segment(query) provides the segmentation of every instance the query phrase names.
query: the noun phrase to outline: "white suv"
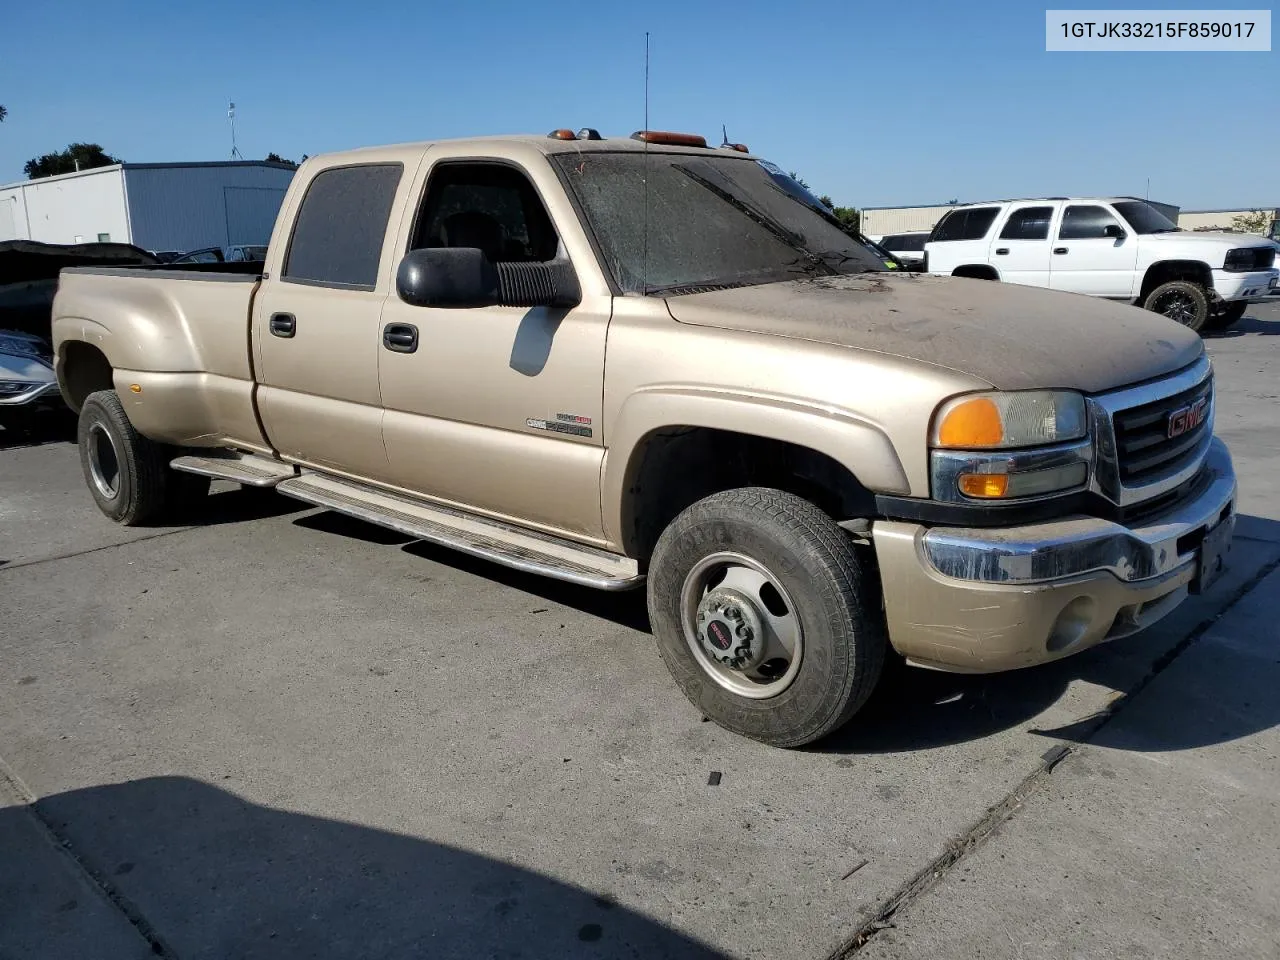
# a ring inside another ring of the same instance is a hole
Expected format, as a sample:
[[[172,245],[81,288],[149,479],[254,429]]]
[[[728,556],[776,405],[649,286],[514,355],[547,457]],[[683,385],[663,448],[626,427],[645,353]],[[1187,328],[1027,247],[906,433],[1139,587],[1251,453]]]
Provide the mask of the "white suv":
[[[984,203],[954,208],[936,224],[925,247],[929,273],[1005,281],[1129,301],[1170,317],[1197,331],[1208,325],[1227,325],[1241,318],[1249,302],[1261,299],[1277,287],[1276,246],[1260,236],[1182,231],[1154,206],[1136,198],[1051,198]]]

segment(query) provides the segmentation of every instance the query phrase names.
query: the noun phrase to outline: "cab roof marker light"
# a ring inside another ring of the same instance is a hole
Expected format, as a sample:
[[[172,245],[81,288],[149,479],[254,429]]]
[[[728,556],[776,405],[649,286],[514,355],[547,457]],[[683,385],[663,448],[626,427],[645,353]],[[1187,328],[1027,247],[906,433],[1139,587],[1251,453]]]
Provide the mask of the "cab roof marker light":
[[[707,143],[704,137],[698,135],[666,131],[639,130],[631,135],[631,139],[651,144],[684,146],[688,147],[707,148]]]
[[[567,128],[560,128],[549,132],[548,138],[566,141],[578,139],[578,136],[571,130]]]

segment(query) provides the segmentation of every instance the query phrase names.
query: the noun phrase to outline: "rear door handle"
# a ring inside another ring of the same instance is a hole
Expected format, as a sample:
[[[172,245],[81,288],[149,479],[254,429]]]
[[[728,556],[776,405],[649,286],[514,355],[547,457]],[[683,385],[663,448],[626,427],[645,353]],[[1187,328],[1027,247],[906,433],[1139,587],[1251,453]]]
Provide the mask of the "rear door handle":
[[[998,248],[994,251],[996,255],[1009,255],[1009,248]]]
[[[386,349],[396,352],[409,353],[415,352],[418,346],[419,330],[414,324],[393,323],[385,326],[383,334],[383,344]]]
[[[293,338],[296,332],[296,317],[290,313],[275,313],[270,316],[269,325],[270,332],[275,336],[283,338]]]
[[[1069,252],[1067,247],[1057,247],[1053,249],[1053,253],[1058,255],[1065,254]]]

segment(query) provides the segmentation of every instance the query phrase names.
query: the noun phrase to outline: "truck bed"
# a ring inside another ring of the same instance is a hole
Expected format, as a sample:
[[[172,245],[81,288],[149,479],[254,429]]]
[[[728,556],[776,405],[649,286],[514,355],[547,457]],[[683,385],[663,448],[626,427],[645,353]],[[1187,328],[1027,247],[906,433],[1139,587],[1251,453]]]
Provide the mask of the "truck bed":
[[[111,360],[113,382],[131,420],[142,433],[181,446],[239,445],[258,450],[266,446],[254,409],[254,370],[251,356],[250,317],[262,266],[259,262],[188,265],[178,269],[156,266],[79,267],[62,270],[54,313],[54,342],[80,349],[98,350]],[[127,342],[117,342],[115,331],[131,331]],[[65,363],[63,349],[54,362]]]

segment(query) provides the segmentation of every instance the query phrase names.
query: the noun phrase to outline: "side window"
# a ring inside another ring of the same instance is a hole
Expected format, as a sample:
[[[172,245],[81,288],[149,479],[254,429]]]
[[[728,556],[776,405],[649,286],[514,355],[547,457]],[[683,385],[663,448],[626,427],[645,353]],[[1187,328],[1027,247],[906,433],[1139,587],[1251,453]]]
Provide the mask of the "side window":
[[[396,190],[402,175],[402,165],[397,163],[332,168],[321,172],[311,181],[298,211],[282,275],[282,279],[371,290],[376,284],[384,238]]]
[[[444,162],[432,170],[411,241],[411,249],[434,247],[473,247],[481,249],[492,262],[546,262],[556,258],[559,242],[551,221],[534,187],[521,171],[503,164]]]
[[[942,241],[977,240],[985,237],[999,211],[1000,207],[980,207],[951,211],[937,224],[929,238],[931,242]]]
[[[1035,240],[1047,240],[1054,207],[1046,206],[1018,208],[1011,213],[1000,234],[1000,239]]]
[[[1102,206],[1072,205],[1066,207],[1058,234],[1059,239],[1106,239],[1105,227],[1110,226],[1121,226],[1115,217]]]

